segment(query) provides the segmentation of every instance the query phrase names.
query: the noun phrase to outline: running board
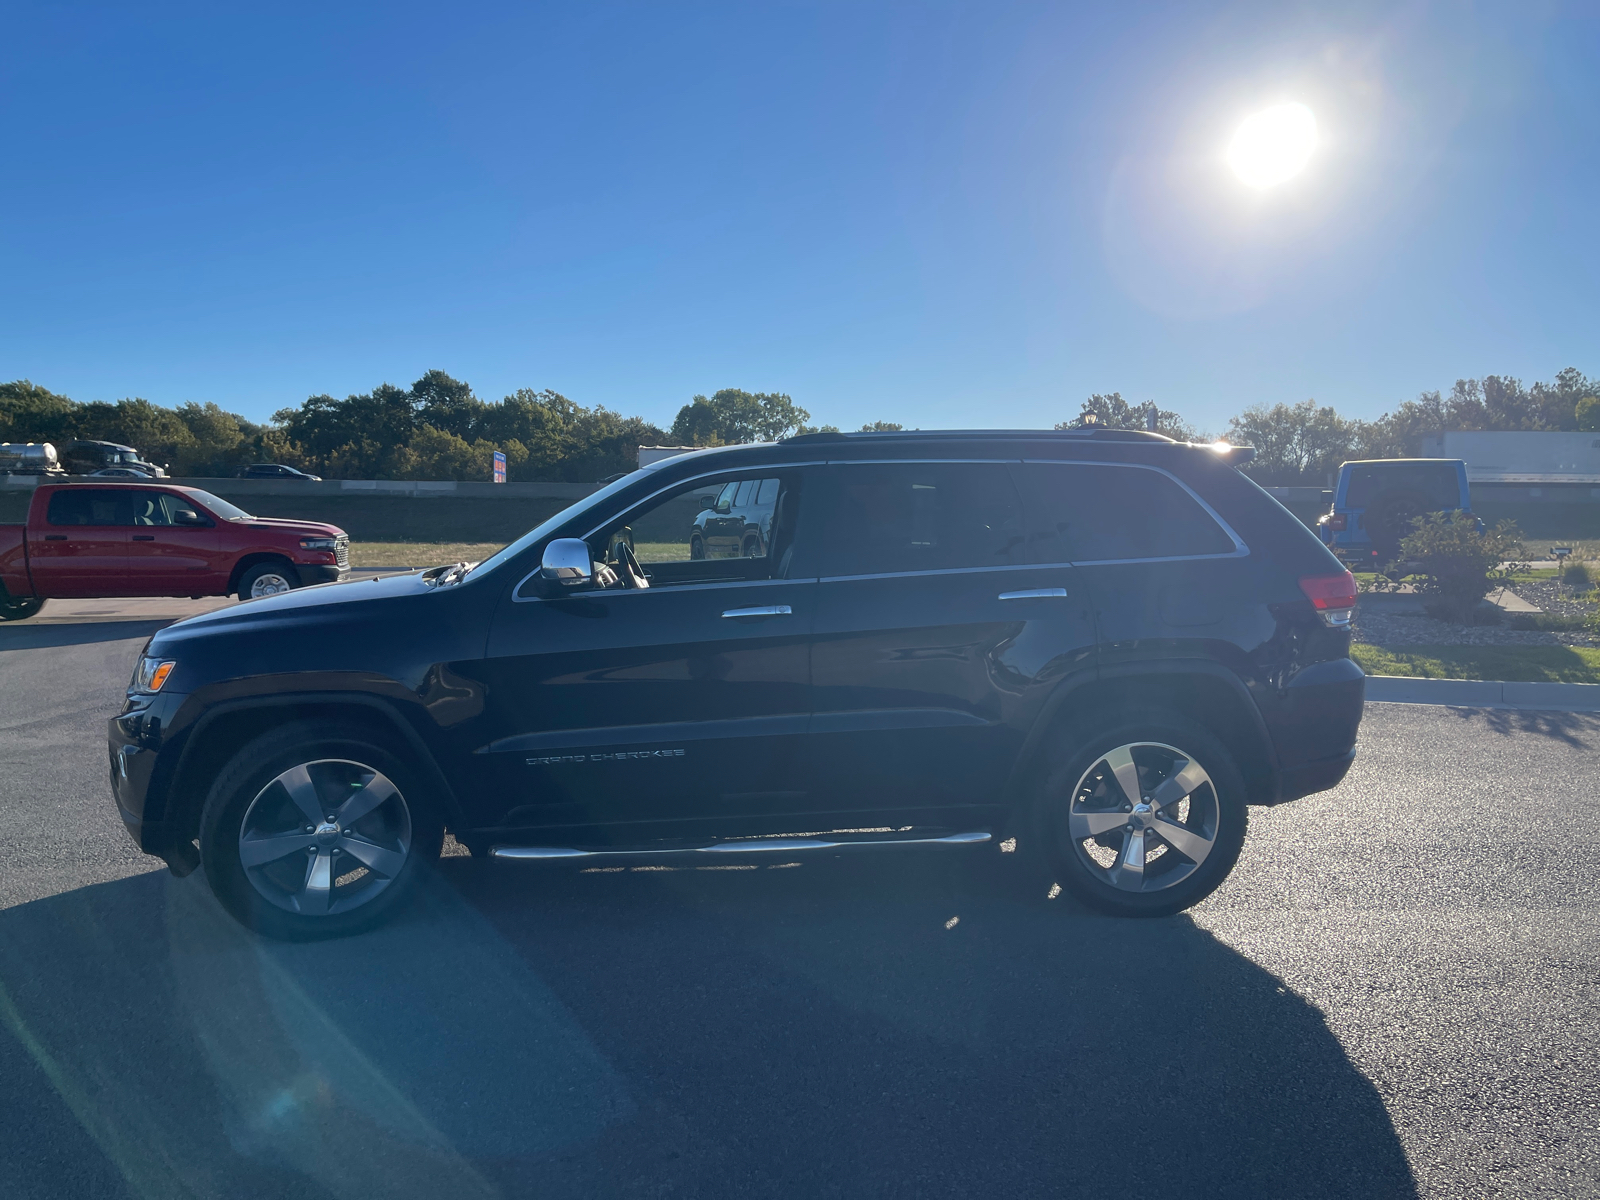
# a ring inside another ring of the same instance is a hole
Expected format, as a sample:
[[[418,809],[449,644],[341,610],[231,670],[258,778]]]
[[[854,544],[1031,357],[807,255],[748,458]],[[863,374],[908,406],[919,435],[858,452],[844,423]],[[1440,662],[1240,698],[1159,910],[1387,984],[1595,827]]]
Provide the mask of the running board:
[[[810,838],[758,838],[722,841],[702,846],[649,849],[604,849],[588,850],[572,848],[532,846],[493,846],[490,852],[493,858],[517,860],[628,859],[702,855],[783,854],[815,851],[889,847],[975,845],[990,842],[994,836],[989,832],[977,831],[934,837],[861,840],[841,840]]]

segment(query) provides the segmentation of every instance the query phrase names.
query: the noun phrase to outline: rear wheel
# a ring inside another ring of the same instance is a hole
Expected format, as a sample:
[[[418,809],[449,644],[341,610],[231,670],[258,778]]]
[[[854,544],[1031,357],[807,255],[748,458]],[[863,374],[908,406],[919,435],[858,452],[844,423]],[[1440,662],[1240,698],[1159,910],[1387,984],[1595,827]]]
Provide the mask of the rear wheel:
[[[16,598],[0,594],[0,620],[22,620],[36,615],[44,607],[45,599],[37,597],[28,597]]]
[[[1107,724],[1073,750],[1061,753],[1040,794],[1034,816],[1035,835],[1044,843],[1059,882],[1085,903],[1115,915],[1165,916],[1193,905],[1218,887],[1234,866],[1246,835],[1247,815],[1243,779],[1231,754],[1210,731],[1180,716],[1150,715]]]
[[[697,561],[702,560],[706,557],[705,552],[705,546],[702,538],[697,535],[691,538],[690,547],[690,559]]]
[[[241,601],[284,593],[298,586],[298,574],[288,562],[280,560],[272,560],[254,564],[241,575],[237,594]]]
[[[444,830],[437,808],[410,764],[366,733],[299,721],[262,736],[242,749],[221,773],[208,796],[201,820],[201,857],[210,886],[224,907],[244,925],[271,938],[304,940],[355,933],[382,921],[411,894],[440,852]]]

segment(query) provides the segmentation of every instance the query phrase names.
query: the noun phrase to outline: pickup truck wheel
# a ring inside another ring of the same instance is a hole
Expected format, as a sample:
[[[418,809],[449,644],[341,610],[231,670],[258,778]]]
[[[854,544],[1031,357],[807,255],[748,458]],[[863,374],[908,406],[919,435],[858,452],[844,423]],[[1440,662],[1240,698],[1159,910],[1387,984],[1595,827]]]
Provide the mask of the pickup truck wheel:
[[[1242,848],[1247,822],[1244,781],[1231,754],[1210,731],[1180,716],[1152,714],[1110,723],[1063,755],[1038,796],[1033,823],[1055,869],[1057,880],[1084,903],[1117,916],[1163,916],[1188,908],[1216,889],[1231,871]]]
[[[8,596],[0,596],[0,620],[22,620],[36,615],[44,606],[45,602],[44,598],[34,597],[15,598]]]
[[[266,936],[287,940],[304,940],[353,934],[381,922],[412,894],[441,852],[444,825],[420,778],[402,758],[364,733],[311,722],[298,722],[267,733],[242,749],[220,773],[207,798],[201,819],[200,856],[211,888],[224,907],[245,926]]]
[[[255,564],[248,568],[240,578],[238,596],[241,601],[284,593],[298,586],[298,575],[289,563],[275,561],[270,561]]]

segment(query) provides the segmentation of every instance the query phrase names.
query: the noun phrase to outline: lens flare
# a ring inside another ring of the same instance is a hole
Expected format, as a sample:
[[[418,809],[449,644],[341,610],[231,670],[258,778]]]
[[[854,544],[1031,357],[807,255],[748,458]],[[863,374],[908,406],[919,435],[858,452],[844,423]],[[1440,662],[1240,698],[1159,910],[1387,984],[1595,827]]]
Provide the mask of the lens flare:
[[[1317,144],[1317,124],[1310,110],[1299,103],[1285,103],[1252,115],[1243,122],[1234,136],[1227,153],[1228,162],[1240,179],[1250,187],[1267,188],[1286,181],[1304,168]]]

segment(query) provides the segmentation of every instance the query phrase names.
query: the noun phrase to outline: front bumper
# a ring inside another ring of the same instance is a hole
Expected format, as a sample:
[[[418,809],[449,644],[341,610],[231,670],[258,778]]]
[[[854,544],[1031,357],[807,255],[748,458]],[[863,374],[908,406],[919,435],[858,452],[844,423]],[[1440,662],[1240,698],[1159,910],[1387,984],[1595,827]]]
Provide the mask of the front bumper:
[[[180,694],[161,693],[153,697],[131,696],[125,710],[109,720],[107,728],[110,788],[120,816],[135,844],[146,852],[164,857],[181,835],[162,821],[149,819],[146,810],[152,791],[159,788],[158,775],[160,753],[173,717],[186,697]]]
[[[343,581],[349,578],[350,573],[349,568],[330,564],[293,564],[299,576],[301,586]]]

